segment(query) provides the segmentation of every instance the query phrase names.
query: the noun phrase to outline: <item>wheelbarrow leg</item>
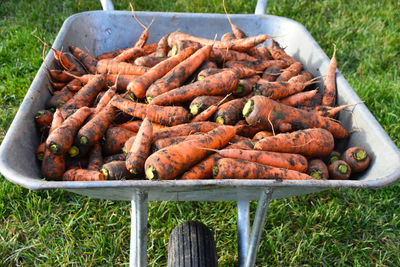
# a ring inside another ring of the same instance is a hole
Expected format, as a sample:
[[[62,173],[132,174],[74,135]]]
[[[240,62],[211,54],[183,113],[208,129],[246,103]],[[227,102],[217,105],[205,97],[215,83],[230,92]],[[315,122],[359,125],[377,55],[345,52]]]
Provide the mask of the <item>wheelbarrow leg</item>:
[[[244,266],[245,260],[249,245],[250,229],[249,206],[249,201],[247,200],[239,200],[237,203],[237,219],[238,241],[238,255],[239,265],[240,267]]]
[[[148,212],[148,208],[147,204],[148,196],[147,192],[141,191],[136,191],[131,202],[132,207],[131,214],[131,225],[130,248],[130,267],[143,267],[147,266],[147,226]]]
[[[272,190],[269,188],[265,188],[262,192],[259,199],[254,220],[251,231],[251,234],[244,266],[247,267],[253,267],[255,263],[257,253],[263,228],[264,228],[265,221],[268,208],[272,195]]]

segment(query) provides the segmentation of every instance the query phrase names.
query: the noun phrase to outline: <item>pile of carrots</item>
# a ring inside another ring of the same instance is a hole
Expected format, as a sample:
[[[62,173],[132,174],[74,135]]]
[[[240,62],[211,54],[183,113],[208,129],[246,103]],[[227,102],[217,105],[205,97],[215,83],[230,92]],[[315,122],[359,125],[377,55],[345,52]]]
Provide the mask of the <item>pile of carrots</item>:
[[[336,106],[336,60],[334,52],[327,74],[324,78],[324,88],[314,89],[312,85],[318,80],[304,69],[302,63],[287,54],[273,38],[265,34],[249,37],[231,22],[232,33],[226,33],[218,40],[207,39],[176,31],[165,35],[157,43],[147,44],[150,26],[146,27],[140,37],[132,47],[117,50],[94,57],[76,46],[69,47],[71,54],[52,49],[59,69],[48,69],[49,81],[53,88],[51,97],[46,104],[46,110],[39,111],[35,119],[43,139],[35,154],[41,165],[42,176],[49,180],[88,181],[134,179],[164,180],[175,179],[289,179],[300,180],[323,179],[349,179],[351,173],[362,172],[368,167],[370,159],[364,148],[350,148],[341,154],[335,151],[335,140],[349,138],[349,133],[336,119],[338,112],[349,106]]]

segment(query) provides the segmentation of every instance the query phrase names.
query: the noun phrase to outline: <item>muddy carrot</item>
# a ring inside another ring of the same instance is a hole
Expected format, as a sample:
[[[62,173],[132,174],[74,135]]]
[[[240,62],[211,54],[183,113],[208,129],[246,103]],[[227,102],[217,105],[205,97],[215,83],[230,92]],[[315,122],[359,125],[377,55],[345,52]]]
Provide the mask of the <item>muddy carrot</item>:
[[[254,47],[248,50],[247,53],[253,57],[254,57],[260,60],[269,60],[273,59],[270,53],[266,47],[264,46],[260,46],[258,47]]]
[[[260,131],[266,130],[266,127],[265,127],[261,125],[250,125],[244,120],[240,120],[240,121],[236,123],[235,128],[236,126],[237,133],[238,135],[250,138],[253,138],[255,134],[256,134]]]
[[[280,103],[290,106],[295,107],[302,105],[308,100],[312,99],[317,93],[317,90],[309,90],[311,91],[306,91],[297,93],[280,99],[279,100]]]
[[[273,59],[278,60],[283,60],[289,63],[289,65],[295,63],[296,61],[293,57],[289,56],[280,46],[275,40],[271,40],[271,42],[269,46],[268,45],[268,50],[270,53]]]
[[[107,59],[111,59],[114,58],[120,54],[125,50],[123,49],[117,49],[115,50],[103,53],[97,56],[97,60]]]
[[[180,106],[166,106],[150,105],[131,101],[117,96],[110,103],[117,108],[128,114],[137,118],[143,119],[148,116],[153,122],[164,125],[172,126],[188,122],[190,114],[186,109]]]
[[[103,146],[104,152],[108,155],[119,153],[123,147],[126,141],[131,137],[136,135],[138,133],[124,129],[120,127],[111,127],[106,131],[105,135],[105,138]]]
[[[311,176],[316,179],[323,180],[327,180],[329,177],[328,167],[326,165],[322,160],[318,159],[313,159],[311,160],[310,160],[308,165],[309,165],[307,172],[307,174]]]
[[[84,125],[78,132],[77,137],[79,141],[82,145],[92,146],[102,138],[104,134],[111,124],[115,117],[117,110],[116,108],[110,105],[108,105],[103,109]]]
[[[330,132],[321,128],[313,128],[311,129],[301,130],[289,133],[284,133],[278,134],[274,136],[266,137],[257,142],[254,147],[257,150],[271,151],[275,152],[294,153],[301,154],[306,156],[315,157],[325,157],[329,155],[333,150],[334,146],[334,138]]]
[[[195,116],[205,110],[212,105],[216,104],[222,100],[223,98],[224,100],[224,96],[199,96],[192,100],[191,104],[190,102],[189,110],[190,108],[190,113]],[[230,100],[232,99],[228,99],[226,100]]]
[[[106,180],[119,180],[132,179],[133,175],[126,169],[125,161],[113,161],[103,165],[100,171],[104,176]]]
[[[182,180],[186,180],[207,179],[212,178],[212,170],[215,165],[216,165],[218,160],[222,158],[223,157],[216,153],[214,153],[198,163],[185,172],[181,177]],[[226,147],[227,149],[231,148],[246,149],[252,149],[253,145],[250,141],[246,140],[241,140],[229,145]],[[233,137],[231,141],[234,139]]]
[[[340,159],[341,157],[341,153],[337,151],[332,151],[326,159],[326,164],[329,165],[331,164],[335,161]]]
[[[337,160],[330,164],[328,168],[329,174],[329,179],[334,180],[345,180],[349,179],[352,171],[350,165],[344,161],[342,160]]]
[[[306,172],[308,167],[307,159],[303,156],[298,154],[288,153],[284,153],[264,151],[253,150],[231,149],[224,149],[216,151],[216,152],[223,157],[226,158],[240,159],[248,161],[255,162],[273,167],[295,170],[301,172]]]
[[[117,88],[117,87],[112,86],[103,94],[96,106],[93,112],[93,116],[97,114],[103,110],[108,104],[114,96],[116,94]]]
[[[224,42],[220,41],[215,41],[211,39],[202,38],[191,35],[185,33],[177,32],[171,32],[168,38],[168,43],[171,48],[175,44],[180,40],[188,40],[192,41],[197,42],[203,45],[213,45],[213,47],[223,49],[227,49],[239,51],[245,51],[252,47],[254,47],[266,41],[270,36],[265,34],[249,37],[241,39],[236,39]]]
[[[223,104],[224,102],[230,95],[227,95],[227,96],[217,103],[210,106],[205,110],[203,111],[190,121],[193,122],[205,121],[212,117],[217,110],[218,110],[219,106]]]
[[[235,38],[238,39],[246,38],[247,36],[243,31],[234,24],[232,22],[228,14],[225,4],[225,0],[223,0],[223,5],[224,11],[226,15],[230,25]]]
[[[132,64],[131,63],[123,62],[118,62],[111,59],[103,59],[98,61],[96,69],[97,73],[119,74],[124,75],[142,75],[146,73],[149,69],[149,68]]]
[[[301,71],[299,74],[289,79],[288,82],[293,82],[293,83],[297,82],[301,83],[305,83],[309,81],[313,78],[313,76],[310,72],[306,71]]]
[[[192,101],[195,97],[202,95],[226,95],[233,92],[237,87],[238,81],[238,77],[237,73],[231,70],[226,70],[222,72],[208,77],[207,77],[202,80],[174,89],[155,97],[151,102],[151,104],[158,105],[169,105]]]
[[[285,68],[289,66],[289,65],[286,61],[282,60],[258,60],[256,61],[229,61],[225,63],[225,67],[231,68],[244,67],[250,68],[255,70],[258,71],[263,71],[267,68],[273,66],[279,66],[283,68]]]
[[[273,136],[273,133],[270,131],[260,131],[258,132],[253,136],[252,141],[255,142],[256,142],[266,137]]]
[[[345,109],[346,108],[357,105],[357,103],[355,104],[351,104],[338,106],[334,107],[328,106],[318,106],[312,107],[306,110],[314,112],[320,115],[321,116],[332,118],[334,118],[340,111]]]
[[[51,97],[47,100],[45,105],[47,109],[54,108],[58,108],[65,104],[66,103],[74,96],[74,92],[71,91],[67,88],[63,88],[63,89],[54,93],[52,97]]]
[[[50,149],[52,153],[58,155],[66,153],[73,143],[74,138],[76,133],[84,122],[86,118],[90,115],[91,109],[87,107],[82,107],[69,117],[56,129],[50,133],[46,141],[46,146]]]
[[[210,56],[210,60],[214,61],[218,63],[221,63],[229,61],[257,61],[258,59],[251,56],[243,52],[239,52],[234,50],[230,50],[214,48],[211,51]]]
[[[306,83],[296,83],[282,82],[284,81],[278,82],[279,81],[273,82],[267,81],[263,79],[259,79],[257,83],[256,87],[254,91],[256,95],[262,95],[275,100],[283,98],[294,94],[303,91],[306,87],[312,83],[312,81],[310,81]]]
[[[213,167],[213,175],[215,179],[262,179],[297,180],[313,180],[314,178],[306,174],[297,171],[280,168],[271,167],[266,165],[239,159],[221,158],[223,159],[218,160],[217,166]]]
[[[145,162],[145,170],[146,178],[150,180],[154,179],[161,180],[168,180],[176,177],[204,158],[210,152],[203,148],[219,149],[227,145],[230,140],[235,134],[235,128],[231,126],[221,126],[193,140],[188,140],[162,149],[150,155]]]
[[[239,120],[241,120],[243,116],[242,113],[243,108],[247,101],[247,99],[245,98],[239,98],[227,102],[221,105],[218,109],[214,115],[214,119],[217,123],[221,124],[232,125],[236,124]]]
[[[160,58],[165,57],[167,56],[168,48],[168,38],[169,34],[166,34],[161,38],[157,44],[157,48],[155,53],[155,57],[159,57]]]
[[[328,69],[325,76],[324,85],[324,91],[322,101],[322,105],[327,106],[335,106],[336,102],[336,70],[337,66],[336,53],[336,46],[334,46],[334,51],[328,67]]]
[[[211,45],[209,45],[201,48],[194,53],[189,57],[184,60],[174,67],[174,68],[161,78],[156,81],[147,89],[146,95],[148,102],[152,102],[148,99],[162,94],[170,90],[178,87],[182,85],[196,70],[210,55]]]
[[[279,130],[281,132],[300,129],[311,128],[324,128],[331,132],[335,138],[347,138],[349,135],[346,129],[345,129],[338,123],[330,119],[318,115],[313,112],[309,112],[288,106],[282,104],[263,96],[253,96],[246,104],[243,110],[243,114],[247,122],[251,125],[261,125],[269,129]]]
[[[234,39],[236,39],[236,38],[233,33],[229,32],[226,33],[221,36],[221,42],[228,42]]]
[[[36,158],[37,159],[40,161],[42,161],[43,160],[46,144],[45,142],[42,142],[38,147],[35,152]]]
[[[154,141],[152,144],[152,151],[154,152],[171,145],[176,144],[182,142],[186,140],[190,140],[195,139],[199,136],[199,133],[195,133],[187,136],[177,136],[159,139]]]
[[[261,78],[257,75],[250,78],[244,79],[240,79],[239,82],[238,86],[234,93],[234,96],[237,97],[241,97],[249,95],[253,90],[257,83],[257,81]]]
[[[150,152],[150,148],[152,140],[152,124],[150,119],[145,118],[135,138],[135,140],[130,149],[126,157],[126,169],[133,174],[143,173],[144,169],[144,164]]]
[[[208,68],[210,69],[205,69],[200,71],[197,76],[197,80],[201,80],[207,77],[224,71],[223,69],[215,68]]]
[[[123,153],[118,153],[120,154],[115,154],[108,156],[104,157],[103,164],[104,164],[114,161],[125,161],[126,159],[126,155]]]
[[[144,50],[140,47],[132,47],[128,49],[123,51],[122,53],[117,56],[113,58],[113,60],[119,62],[123,62],[134,61],[135,59],[140,57],[146,54]]]
[[[276,81],[276,80],[279,76],[283,69],[282,67],[277,65],[273,65],[265,69],[263,73],[262,78],[263,79],[267,81]]]
[[[341,159],[345,161],[351,168],[352,173],[357,173],[365,171],[368,167],[370,163],[370,158],[366,150],[360,147],[350,147],[343,153]]]
[[[288,68],[284,69],[281,74],[277,77],[276,81],[287,81],[291,78],[299,74],[302,69],[302,63],[298,62],[294,62],[296,63],[291,64]]]
[[[60,82],[66,83],[72,80],[74,78],[67,74],[68,73],[64,70],[52,69],[49,69],[48,72],[53,80]]]
[[[95,143],[92,148],[89,155],[89,159],[87,169],[91,170],[95,170],[99,171],[103,164],[103,160],[102,151],[101,145],[99,143]]]
[[[69,48],[71,52],[78,61],[83,64],[87,71],[91,73],[95,73],[98,60],[93,57],[89,54],[85,52],[79,48],[75,46],[69,46]]]
[[[46,148],[44,152],[43,158],[41,166],[41,173],[46,179],[53,180],[61,180],[61,179],[66,168],[65,154],[63,154],[57,155],[51,152],[50,149]]]
[[[71,169],[67,171],[66,171],[62,177],[63,182],[64,181],[100,181],[105,180],[105,178],[103,174],[96,170],[80,169]]]
[[[153,139],[154,141],[159,139],[176,136],[186,136],[194,133],[203,132],[203,133],[208,132],[219,126],[217,123],[212,122],[208,121],[203,121],[205,122],[200,122],[188,123],[160,129],[154,133],[153,134]]]
[[[51,111],[47,110],[41,110],[36,113],[35,120],[36,126],[40,129],[51,127],[50,126],[53,119],[53,114]]]
[[[144,56],[137,58],[134,62],[135,66],[136,65],[142,66],[150,68],[169,58],[170,57],[164,56],[166,57],[148,56]]]
[[[154,82],[162,77],[177,65],[193,54],[196,50],[192,47],[188,47],[190,48],[185,49],[180,52],[175,56],[169,58],[161,62],[152,68],[144,74],[133,81],[128,85],[127,89],[135,94],[136,98],[144,98],[146,95],[146,91],[149,86]]]

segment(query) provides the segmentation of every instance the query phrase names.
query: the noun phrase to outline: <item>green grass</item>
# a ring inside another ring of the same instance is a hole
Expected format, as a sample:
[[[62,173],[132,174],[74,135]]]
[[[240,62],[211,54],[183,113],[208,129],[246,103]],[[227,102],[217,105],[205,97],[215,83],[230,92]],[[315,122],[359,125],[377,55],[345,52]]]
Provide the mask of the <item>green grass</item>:
[[[330,266],[400,266],[400,183],[381,190],[346,189],[326,191],[292,198],[272,201],[269,209],[257,259],[257,266],[317,265]],[[4,265],[16,265],[31,266],[36,265],[57,266],[61,265],[100,266],[127,265],[129,261],[130,203],[92,199],[64,191],[56,190],[40,192],[28,190],[10,183],[2,177],[0,181],[0,262]],[[337,46],[339,69],[395,143],[400,147],[400,103],[399,76],[400,7],[398,1],[308,1],[270,0],[267,13],[291,18],[304,24],[328,56],[332,54],[334,42]],[[1,142],[28,88],[40,66],[42,46],[31,34],[39,35],[51,45],[65,18],[74,13],[101,8],[98,1],[27,1],[2,0],[0,4],[0,34],[3,38],[0,44],[0,139]],[[200,220],[213,229],[216,235],[220,266],[233,266],[237,260],[235,202],[150,202],[149,207],[148,256],[150,266],[162,266],[166,264],[167,246],[169,233],[179,223],[185,220]],[[207,1],[152,1],[134,3],[137,10],[224,13],[220,1],[213,0]],[[229,13],[253,13],[256,2],[235,0],[227,2]],[[128,9],[128,1],[118,1],[116,9]],[[253,217],[257,203],[252,203],[251,207]]]

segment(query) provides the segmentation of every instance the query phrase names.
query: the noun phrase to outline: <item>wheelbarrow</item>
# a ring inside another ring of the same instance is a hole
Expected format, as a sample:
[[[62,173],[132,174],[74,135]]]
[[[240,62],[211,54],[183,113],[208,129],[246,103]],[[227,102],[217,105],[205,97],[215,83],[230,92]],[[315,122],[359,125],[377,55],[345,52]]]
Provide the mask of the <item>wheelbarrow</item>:
[[[0,147],[0,172],[11,182],[32,190],[62,189],[94,198],[131,201],[132,207],[130,250],[130,266],[147,266],[147,201],[237,201],[238,254],[240,266],[254,266],[258,247],[270,200],[284,198],[338,188],[370,188],[379,189],[395,183],[400,177],[400,163],[400,152],[364,104],[358,104],[351,114],[340,112],[339,118],[345,128],[349,130],[358,129],[351,134],[349,139],[338,143],[336,149],[341,150],[348,146],[363,146],[371,155],[371,164],[367,171],[349,180],[306,181],[286,180],[200,180],[186,181],[180,180],[160,181],[138,180],[103,181],[92,182],[88,181],[73,182],[63,181],[48,181],[41,179],[40,169],[35,159],[35,150],[39,144],[40,134],[30,129],[35,127],[33,118],[37,111],[43,108],[50,95],[47,89],[49,84],[45,71],[45,66],[54,67],[54,55],[50,50],[30,87]],[[131,12],[107,10],[79,13],[68,18],[64,23],[53,45],[57,49],[71,45],[85,48],[94,56],[120,48],[127,47],[140,36],[141,30],[132,18]],[[283,46],[288,54],[303,63],[304,68],[316,76],[323,76],[326,72],[329,62],[329,58],[303,26],[295,21],[283,17],[264,15],[266,1],[258,0],[255,15],[244,14],[230,15],[232,21],[249,35],[268,34],[272,36]],[[220,36],[231,29],[224,14],[144,12],[135,12],[140,21],[149,22],[154,18],[154,25],[150,33],[149,42],[155,42],[167,33],[178,29],[183,32],[213,39],[216,33]],[[337,72],[338,105],[353,104],[362,102],[340,72]],[[249,203],[253,200],[259,200],[255,216],[250,228]],[[113,6],[106,0],[103,5],[109,10]],[[85,23],[86,27],[79,27]]]

